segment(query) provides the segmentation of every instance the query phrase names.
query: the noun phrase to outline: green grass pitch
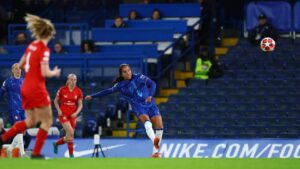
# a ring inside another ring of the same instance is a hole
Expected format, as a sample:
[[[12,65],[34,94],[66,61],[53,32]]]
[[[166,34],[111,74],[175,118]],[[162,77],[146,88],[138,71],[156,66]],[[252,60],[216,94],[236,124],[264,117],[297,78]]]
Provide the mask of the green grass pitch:
[[[69,168],[74,169],[138,169],[300,169],[300,159],[177,159],[166,159],[136,158],[105,158],[107,159],[99,158],[79,158],[71,159],[55,158],[57,159],[41,160],[19,159],[0,159],[0,169],[65,169]]]

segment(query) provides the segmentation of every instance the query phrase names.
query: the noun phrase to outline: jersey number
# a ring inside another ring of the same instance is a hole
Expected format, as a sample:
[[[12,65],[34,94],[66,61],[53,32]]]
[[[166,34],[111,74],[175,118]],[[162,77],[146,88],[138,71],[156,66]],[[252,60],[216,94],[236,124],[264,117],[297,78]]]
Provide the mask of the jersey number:
[[[25,66],[25,72],[28,72],[30,68],[30,64],[29,63],[31,55],[31,51],[30,53],[29,51],[26,57]]]

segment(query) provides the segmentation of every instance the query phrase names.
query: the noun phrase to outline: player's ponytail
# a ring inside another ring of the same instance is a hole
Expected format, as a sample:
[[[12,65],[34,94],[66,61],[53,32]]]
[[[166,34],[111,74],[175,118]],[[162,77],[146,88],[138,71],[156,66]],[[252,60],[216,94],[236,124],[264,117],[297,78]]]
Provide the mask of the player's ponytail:
[[[123,67],[128,66],[126,67],[131,67],[127,64],[121,64],[119,67],[119,74],[115,79],[113,82],[113,84],[119,83],[120,82],[124,80],[124,77],[122,77],[122,71]]]
[[[25,20],[27,23],[27,29],[29,29],[32,33],[31,37],[38,39],[50,39],[54,36],[56,32],[54,27],[50,20],[41,18],[35,15],[28,14],[25,16]]]

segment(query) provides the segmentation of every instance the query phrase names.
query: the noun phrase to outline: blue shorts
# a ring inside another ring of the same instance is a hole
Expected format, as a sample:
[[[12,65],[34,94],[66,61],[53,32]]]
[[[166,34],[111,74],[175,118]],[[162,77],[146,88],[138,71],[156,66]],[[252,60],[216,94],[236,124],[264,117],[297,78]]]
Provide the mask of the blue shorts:
[[[11,123],[13,124],[18,121],[21,121],[25,120],[25,111],[23,110],[13,110],[15,111],[11,111]]]
[[[150,106],[144,106],[137,104],[133,105],[132,106],[133,113],[134,111],[137,117],[138,117],[143,114],[145,114],[149,116],[149,118],[151,118],[155,116],[160,115],[160,113],[158,107],[154,104],[153,104]]]

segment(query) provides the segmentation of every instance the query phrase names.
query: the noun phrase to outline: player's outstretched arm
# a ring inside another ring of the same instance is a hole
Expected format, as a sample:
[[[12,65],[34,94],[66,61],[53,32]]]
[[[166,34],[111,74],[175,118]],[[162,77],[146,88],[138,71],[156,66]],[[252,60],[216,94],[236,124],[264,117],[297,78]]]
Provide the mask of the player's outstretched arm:
[[[116,85],[111,88],[106,89],[96,93],[89,95],[86,96],[85,99],[86,100],[88,101],[92,99],[93,98],[98,97],[102,97],[115,92],[119,91],[120,89],[118,85]]]

